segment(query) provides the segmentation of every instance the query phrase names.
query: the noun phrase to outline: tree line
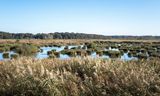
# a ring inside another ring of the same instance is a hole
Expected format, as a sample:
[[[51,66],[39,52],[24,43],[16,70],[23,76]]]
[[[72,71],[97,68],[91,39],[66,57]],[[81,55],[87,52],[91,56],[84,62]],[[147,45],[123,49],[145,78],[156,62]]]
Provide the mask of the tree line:
[[[0,39],[132,39],[143,40],[147,40],[160,39],[160,36],[107,36],[103,35],[91,34],[80,33],[66,32],[62,32],[46,33],[39,33],[35,34],[27,33],[12,33],[0,31]]]

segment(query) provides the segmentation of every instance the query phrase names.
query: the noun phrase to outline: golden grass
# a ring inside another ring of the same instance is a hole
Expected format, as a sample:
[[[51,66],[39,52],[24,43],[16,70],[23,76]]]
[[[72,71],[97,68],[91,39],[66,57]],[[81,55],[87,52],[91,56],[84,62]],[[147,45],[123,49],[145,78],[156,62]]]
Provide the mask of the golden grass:
[[[27,58],[23,57],[18,59],[10,61],[6,61],[0,65],[0,94],[3,96],[14,96],[12,95],[21,96],[160,96],[160,64],[159,59],[135,61],[127,61],[127,62],[119,60],[112,60],[94,59],[89,57],[81,58],[73,58],[68,60],[50,59],[37,60],[32,58]]]
[[[100,41],[104,41],[119,42],[126,42],[124,41],[131,42],[160,42],[160,40],[132,40],[118,39],[19,39],[18,43],[27,43],[39,45],[52,44],[50,43],[55,44],[64,44],[62,45],[71,44],[79,44],[87,42]],[[0,44],[5,44],[9,43],[7,44],[17,43],[17,40],[15,39],[0,39]]]
[[[90,40],[86,40],[82,39],[84,40],[80,39],[21,39],[17,42],[17,40],[15,39],[0,39],[0,44],[5,44],[10,43],[8,44],[16,43],[27,43],[39,45],[52,44],[50,43],[55,44],[64,44],[62,45],[69,44],[78,44],[83,43],[87,41],[88,42],[92,41]]]
[[[3,64],[3,61],[0,61],[0,64]]]

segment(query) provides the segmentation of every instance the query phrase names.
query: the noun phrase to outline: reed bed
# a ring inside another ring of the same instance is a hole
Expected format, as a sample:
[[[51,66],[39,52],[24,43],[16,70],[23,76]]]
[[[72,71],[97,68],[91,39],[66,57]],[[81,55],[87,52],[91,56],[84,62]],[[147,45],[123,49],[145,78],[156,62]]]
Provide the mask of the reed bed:
[[[46,45],[53,44],[58,44],[67,45],[72,44],[70,45],[75,44],[80,44],[86,42],[90,42],[94,40],[88,40],[82,39],[84,40],[80,39],[17,39],[19,40],[13,39],[0,39],[0,44],[11,44],[15,43],[22,44],[27,44],[25,43],[30,44],[40,45],[44,45],[48,44]]]
[[[135,42],[140,42],[152,44],[154,42],[160,42],[160,40],[131,40],[115,39],[104,39],[106,40],[102,39],[17,39],[19,40],[15,39],[0,39],[0,44],[6,44],[21,43],[27,43],[39,45],[52,44],[50,43],[59,44],[67,45],[70,44],[77,44],[84,43],[88,42],[86,43],[94,42],[98,42],[96,41],[101,42],[107,42],[105,41],[110,42],[114,42],[118,43],[119,41],[119,43],[124,42],[130,43]]]
[[[68,60],[51,59],[47,59],[39,60],[29,57],[19,57],[21,58],[10,60],[12,61],[6,61],[0,64],[0,95],[3,96],[160,96],[160,64],[159,59],[146,60],[132,61],[113,60],[109,59],[108,60],[100,59],[94,59],[89,57],[81,58],[72,58]]]

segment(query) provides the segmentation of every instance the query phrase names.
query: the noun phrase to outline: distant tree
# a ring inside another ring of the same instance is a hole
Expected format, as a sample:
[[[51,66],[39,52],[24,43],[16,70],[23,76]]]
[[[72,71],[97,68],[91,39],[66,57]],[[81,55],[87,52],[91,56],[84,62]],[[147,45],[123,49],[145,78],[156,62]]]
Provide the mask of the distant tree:
[[[102,35],[90,34],[78,33],[70,32],[72,33],[68,32],[58,32],[45,34],[45,33],[32,34],[30,33],[12,33],[0,31],[0,39],[132,39],[143,40],[141,39],[145,40],[160,39],[160,36],[106,36]]]

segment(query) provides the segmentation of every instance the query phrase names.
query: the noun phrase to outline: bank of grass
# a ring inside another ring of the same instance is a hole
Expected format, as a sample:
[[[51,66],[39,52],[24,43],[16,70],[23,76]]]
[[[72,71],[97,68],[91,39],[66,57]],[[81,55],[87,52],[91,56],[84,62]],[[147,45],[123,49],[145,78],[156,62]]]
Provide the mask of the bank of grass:
[[[33,44],[39,46],[48,45],[46,46],[51,45],[56,45],[54,44],[59,45],[79,45],[84,43],[85,42],[90,42],[94,40],[87,39],[89,40],[81,39],[18,39],[20,40],[12,39],[0,39],[0,44],[11,44],[15,43],[22,44]]]
[[[84,43],[88,43],[95,42],[99,41],[98,42],[102,43],[107,41],[108,42],[115,42],[119,43],[124,42],[131,43],[136,42],[140,42],[152,44],[154,42],[160,42],[160,40],[133,40],[117,39],[18,39],[20,40],[14,39],[0,39],[0,44],[7,44],[20,43],[25,44],[23,43],[27,44],[25,43],[29,44],[28,43],[37,45],[54,44],[70,45],[78,45]]]
[[[3,96],[14,96],[12,95],[19,96],[160,96],[160,64],[159,59],[154,59],[146,61],[147,60],[135,61],[126,61],[128,62],[117,60],[113,60],[93,59],[88,57],[84,58],[73,58],[69,60],[50,59],[38,60],[31,58],[23,58],[16,59],[11,61],[6,61],[0,65],[0,95]]]

